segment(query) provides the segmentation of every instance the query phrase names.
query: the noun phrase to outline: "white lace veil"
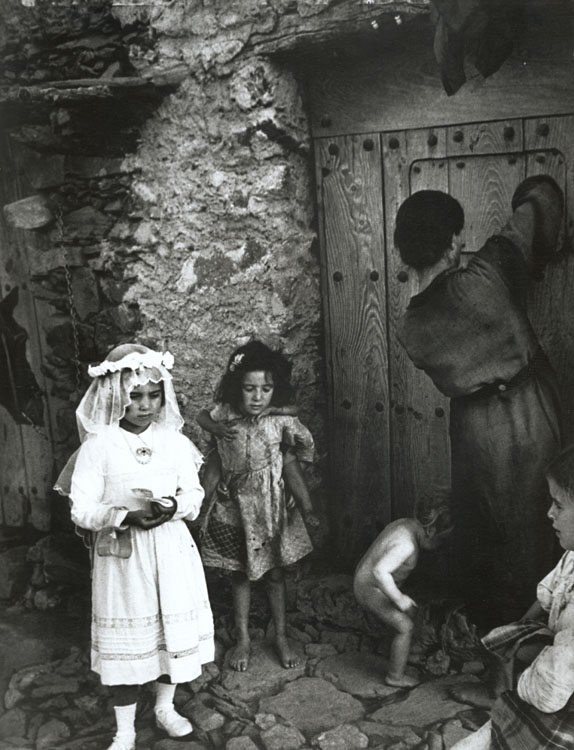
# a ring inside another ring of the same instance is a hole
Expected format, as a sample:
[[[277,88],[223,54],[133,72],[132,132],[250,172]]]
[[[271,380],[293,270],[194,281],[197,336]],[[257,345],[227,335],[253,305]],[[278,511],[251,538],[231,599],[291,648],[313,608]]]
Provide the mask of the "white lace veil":
[[[100,365],[88,367],[88,373],[94,378],[76,410],[76,420],[81,443],[89,436],[96,434],[108,426],[117,425],[124,416],[127,406],[131,403],[130,392],[137,386],[149,382],[162,383],[164,392],[163,404],[154,423],[180,431],[184,423],[179,410],[171,376],[168,371],[173,365],[173,356],[168,352],[163,353],[154,351],[142,345],[134,344],[123,344],[114,348]],[[72,475],[78,452],[77,450],[71,457],[60,474],[54,487],[60,494],[69,495]],[[201,464],[201,454],[197,451],[197,464]]]
[[[114,348],[100,365],[89,367],[88,372],[94,379],[82,399],[76,411],[77,426],[81,442],[90,434],[96,434],[105,427],[118,424],[125,414],[127,406],[131,403],[130,392],[137,386],[149,382],[162,383],[164,392],[163,404],[155,422],[161,425],[180,431],[184,423],[179,410],[171,376],[168,371],[173,365],[173,356],[168,352],[162,354],[137,344],[123,344]]]

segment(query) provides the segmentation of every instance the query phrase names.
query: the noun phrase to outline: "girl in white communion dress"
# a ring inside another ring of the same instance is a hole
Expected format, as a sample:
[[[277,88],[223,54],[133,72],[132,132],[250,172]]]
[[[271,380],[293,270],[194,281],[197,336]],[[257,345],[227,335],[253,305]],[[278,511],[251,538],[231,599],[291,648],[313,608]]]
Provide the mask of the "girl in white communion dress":
[[[203,664],[214,660],[213,621],[202,564],[197,549],[183,519],[196,519],[204,496],[197,474],[202,455],[181,432],[182,421],[169,371],[174,358],[139,345],[125,344],[113,349],[103,363],[88,370],[93,379],[76,412],[81,445],[60,476],[55,489],[70,497],[72,521],[81,529],[91,532],[92,594],[91,664],[103,684],[111,686],[118,730],[108,750],[135,750],[135,716],[139,686],[156,680],[155,720],[170,737],[182,737],[193,731],[190,722],[174,710],[173,699],[177,684],[198,678]]]

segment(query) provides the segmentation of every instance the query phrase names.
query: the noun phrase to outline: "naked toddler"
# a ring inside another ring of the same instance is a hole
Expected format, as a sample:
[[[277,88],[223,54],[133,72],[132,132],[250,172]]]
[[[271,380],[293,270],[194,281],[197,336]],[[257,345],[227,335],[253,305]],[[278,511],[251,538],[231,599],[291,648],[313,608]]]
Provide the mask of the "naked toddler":
[[[452,530],[448,505],[442,503],[429,507],[418,507],[413,518],[401,518],[389,523],[377,537],[358,564],[354,578],[354,591],[357,601],[397,632],[391,643],[389,670],[385,678],[386,685],[399,687],[415,687],[419,681],[405,673],[413,632],[416,603],[412,598],[401,592],[400,587],[417,565],[420,550],[436,550]]]

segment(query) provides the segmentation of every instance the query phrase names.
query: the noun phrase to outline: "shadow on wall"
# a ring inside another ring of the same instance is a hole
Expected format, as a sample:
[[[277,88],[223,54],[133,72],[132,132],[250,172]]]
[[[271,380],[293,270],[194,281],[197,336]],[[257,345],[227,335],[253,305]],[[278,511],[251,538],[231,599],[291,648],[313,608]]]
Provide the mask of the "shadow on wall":
[[[18,302],[18,287],[14,287],[0,303],[0,404],[6,408],[17,424],[31,424],[39,426],[43,425],[43,395],[39,387],[26,357],[26,344],[28,337],[26,330],[15,321],[13,314]]]

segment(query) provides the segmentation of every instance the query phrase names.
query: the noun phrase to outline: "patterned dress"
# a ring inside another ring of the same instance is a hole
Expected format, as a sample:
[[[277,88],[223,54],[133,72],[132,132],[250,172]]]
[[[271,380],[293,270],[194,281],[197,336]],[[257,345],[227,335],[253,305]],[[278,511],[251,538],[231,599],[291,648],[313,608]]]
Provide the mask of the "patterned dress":
[[[191,442],[178,432],[153,425],[145,431],[146,443],[152,442],[152,459],[144,466],[135,459],[137,437],[116,426],[108,427],[83,443],[76,458],[71,487],[72,519],[80,528],[94,532],[92,587],[92,630],[91,651],[92,669],[100,675],[103,685],[143,684],[168,674],[174,683],[191,681],[201,674],[201,665],[214,659],[213,622],[201,560],[183,517],[197,517],[203,496],[197,473],[200,455]],[[97,552],[110,527],[120,530],[127,511],[147,507],[141,490],[149,490],[155,497],[177,496],[178,510],[170,521],[150,530],[129,527],[132,549],[130,557],[102,556]]]
[[[209,414],[214,421],[234,421],[239,434],[231,441],[218,439],[217,443],[222,465],[223,480],[213,498],[206,517],[202,554],[204,565],[245,572],[250,581],[259,579],[270,569],[291,564],[302,558],[313,549],[299,510],[292,503],[288,503],[282,476],[283,460],[282,445],[292,449],[299,459],[311,462],[314,457],[314,445],[312,436],[296,417],[271,415],[256,419],[244,417],[228,405],[222,404],[215,407]]]
[[[488,624],[516,619],[533,600],[536,584],[555,562],[553,534],[545,516],[548,503],[544,473],[549,461],[561,449],[560,403],[554,371],[542,352],[526,313],[525,299],[530,277],[545,232],[552,236],[552,227],[542,225],[544,220],[558,227],[560,196],[546,185],[535,185],[527,197],[537,209],[531,223],[518,207],[507,226],[475,253],[466,267],[444,272],[419,294],[412,298],[400,325],[399,339],[415,366],[426,371],[440,392],[451,398],[450,429],[452,460],[452,486],[455,520],[456,569],[461,589],[473,616]],[[538,199],[547,201],[547,205],[537,205]]]

